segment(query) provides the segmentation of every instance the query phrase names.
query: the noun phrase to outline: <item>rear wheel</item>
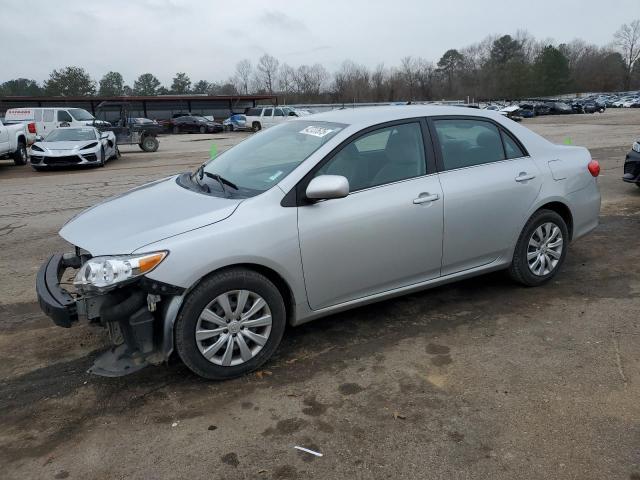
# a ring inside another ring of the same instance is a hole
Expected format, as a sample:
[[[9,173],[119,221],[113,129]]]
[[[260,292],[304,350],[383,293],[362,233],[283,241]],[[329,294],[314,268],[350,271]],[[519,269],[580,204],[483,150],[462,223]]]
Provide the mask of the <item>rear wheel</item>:
[[[139,145],[142,150],[146,152],[154,152],[158,150],[159,146],[159,142],[156,137],[150,136],[145,136],[142,140],[142,141]]]
[[[516,246],[512,263],[509,269],[509,273],[513,279],[527,286],[536,286],[544,284],[555,276],[564,261],[569,240],[568,228],[562,217],[554,211],[544,209],[536,212],[529,220],[521,233]]]
[[[26,165],[28,158],[28,153],[24,142],[20,141],[16,150],[13,155],[14,165]]]
[[[174,126],[173,129],[173,134],[178,134],[179,132],[179,128],[178,126]]]
[[[204,126],[200,126],[199,128],[199,132],[202,134],[206,133],[206,127]]]
[[[177,352],[185,364],[195,373],[206,378],[219,380],[241,376],[258,368],[270,358],[281,341],[286,322],[286,313],[282,296],[271,281],[259,273],[244,269],[233,269],[215,274],[205,280],[189,294],[176,321],[175,332]]]

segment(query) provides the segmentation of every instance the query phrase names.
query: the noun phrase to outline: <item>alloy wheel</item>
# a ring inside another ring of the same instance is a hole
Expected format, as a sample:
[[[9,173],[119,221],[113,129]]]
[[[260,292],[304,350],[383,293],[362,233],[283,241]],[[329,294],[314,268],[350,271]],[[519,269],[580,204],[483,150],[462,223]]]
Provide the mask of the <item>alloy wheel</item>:
[[[555,224],[551,222],[546,222],[535,229],[530,238],[527,249],[527,262],[530,270],[534,275],[541,276],[545,276],[551,273],[557,266],[562,256],[563,244],[563,239],[561,229]]]
[[[254,292],[247,290],[236,290],[226,292],[218,296],[203,309],[196,324],[195,337],[197,346],[201,354],[209,361],[217,365],[225,366],[234,366],[247,362],[257,355],[268,341],[272,326],[272,318],[270,308],[264,299]]]

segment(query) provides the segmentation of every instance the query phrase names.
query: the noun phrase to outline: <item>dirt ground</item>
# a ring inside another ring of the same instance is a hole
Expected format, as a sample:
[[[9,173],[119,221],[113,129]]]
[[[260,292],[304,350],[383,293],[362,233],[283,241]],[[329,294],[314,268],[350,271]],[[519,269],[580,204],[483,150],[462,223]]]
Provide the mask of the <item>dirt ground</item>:
[[[640,110],[610,110],[603,114],[535,118],[523,123],[553,141],[586,145],[603,167],[600,183],[603,197],[601,224],[594,233],[572,245],[563,269],[553,282],[536,290],[519,287],[497,273],[343,313],[287,331],[276,357],[258,374],[222,383],[203,382],[177,361],[114,380],[84,373],[106,343],[103,334],[83,325],[68,330],[55,327],[37,308],[34,289],[35,272],[49,254],[68,248],[56,234],[63,223],[87,206],[145,182],[198,166],[215,140],[219,151],[237,142],[246,134],[186,135],[162,138],[160,150],[153,155],[125,147],[122,158],[100,169],[38,173],[0,161],[0,477],[7,479],[154,479],[158,478],[273,479],[361,479],[408,478],[449,479],[640,479],[640,189],[621,181],[623,159],[633,140],[639,135]],[[321,458],[293,449],[297,444],[323,453]]]

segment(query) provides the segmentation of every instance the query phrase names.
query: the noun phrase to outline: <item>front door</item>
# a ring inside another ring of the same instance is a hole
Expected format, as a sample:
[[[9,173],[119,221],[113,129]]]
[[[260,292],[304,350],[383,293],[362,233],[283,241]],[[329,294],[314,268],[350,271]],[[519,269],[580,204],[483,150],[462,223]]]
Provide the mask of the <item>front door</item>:
[[[528,212],[538,195],[541,187],[540,173],[534,161],[527,156],[523,148],[504,130],[493,123],[484,120],[463,118],[433,120],[441,173],[439,174],[444,196],[444,226],[442,276],[489,264],[508,252],[513,247]]]
[[[345,198],[322,201],[298,207],[298,225],[305,283],[310,307],[315,310],[435,278],[440,275],[442,248],[443,209],[442,194],[438,176],[427,169],[421,123],[417,121],[380,128],[364,134],[347,145],[320,166],[313,176],[326,174],[346,176],[350,183],[350,194]]]

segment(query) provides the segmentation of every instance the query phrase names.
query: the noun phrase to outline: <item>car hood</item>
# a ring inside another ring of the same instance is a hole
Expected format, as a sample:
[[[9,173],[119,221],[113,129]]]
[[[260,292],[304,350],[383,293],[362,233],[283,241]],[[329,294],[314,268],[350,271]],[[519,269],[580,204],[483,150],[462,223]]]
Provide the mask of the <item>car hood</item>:
[[[74,150],[79,149],[87,145],[94,143],[99,143],[99,140],[91,140],[89,141],[67,141],[45,142],[38,142],[37,145],[42,148],[53,151],[59,150],[70,151]]]
[[[154,242],[224,220],[234,212],[243,199],[228,199],[201,194],[184,188],[178,185],[174,176],[141,186],[97,205],[79,214],[62,227],[59,233],[66,240],[74,245],[86,250],[94,256],[101,255],[127,254]]]

